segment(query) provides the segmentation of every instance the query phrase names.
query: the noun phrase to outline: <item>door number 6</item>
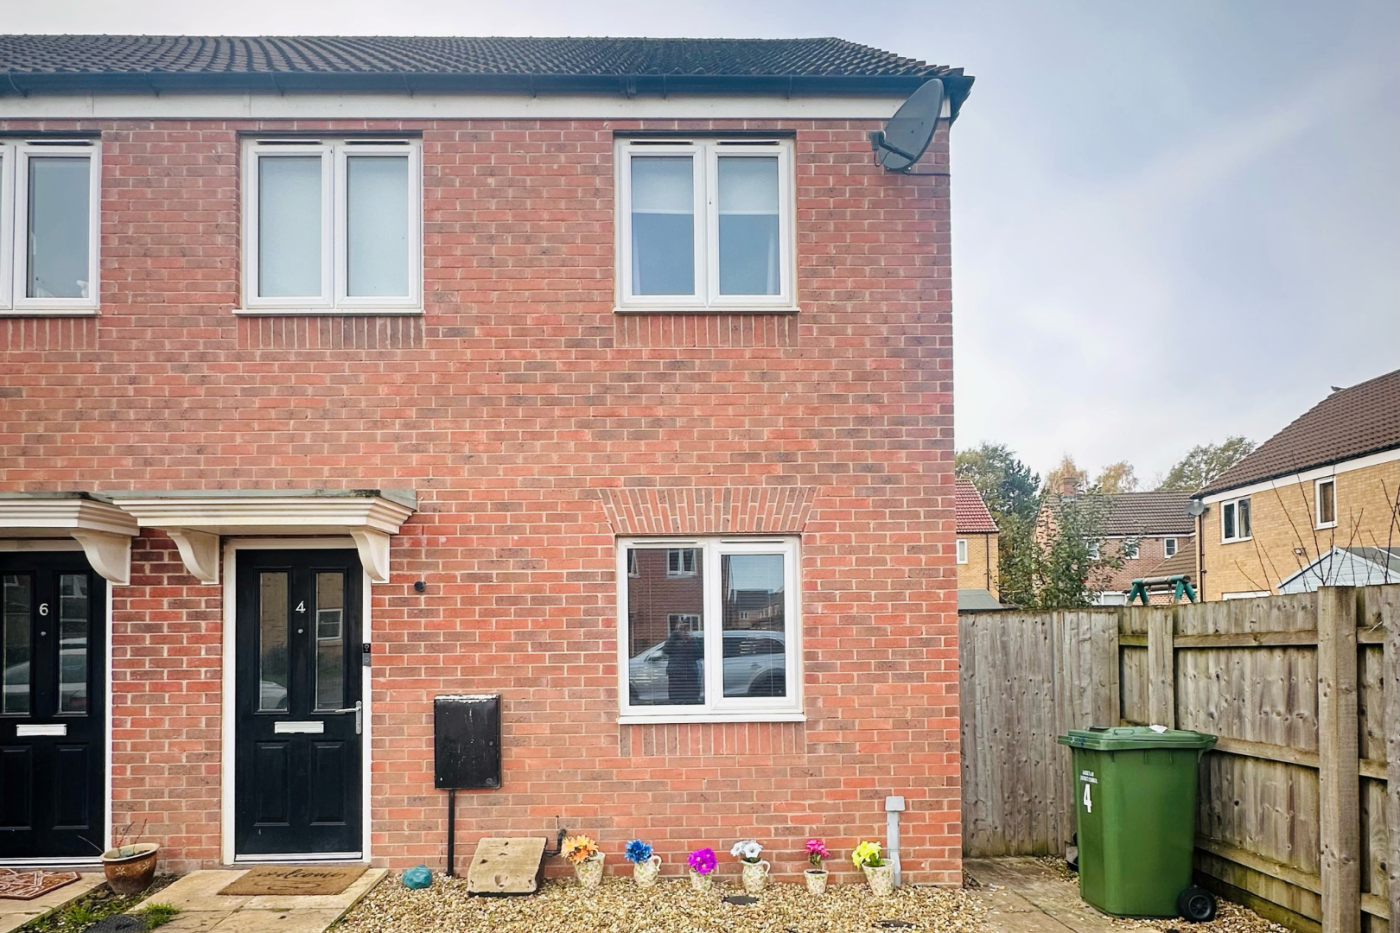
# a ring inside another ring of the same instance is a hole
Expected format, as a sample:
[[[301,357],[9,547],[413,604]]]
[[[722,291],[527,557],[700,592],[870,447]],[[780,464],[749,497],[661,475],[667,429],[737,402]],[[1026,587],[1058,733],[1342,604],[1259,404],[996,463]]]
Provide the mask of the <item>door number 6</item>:
[[[1091,813],[1093,808],[1091,794],[1091,786],[1088,782],[1084,783],[1084,788],[1082,802],[1086,812]]]
[[[38,614],[41,616],[49,616],[49,603],[41,603],[38,608]]]

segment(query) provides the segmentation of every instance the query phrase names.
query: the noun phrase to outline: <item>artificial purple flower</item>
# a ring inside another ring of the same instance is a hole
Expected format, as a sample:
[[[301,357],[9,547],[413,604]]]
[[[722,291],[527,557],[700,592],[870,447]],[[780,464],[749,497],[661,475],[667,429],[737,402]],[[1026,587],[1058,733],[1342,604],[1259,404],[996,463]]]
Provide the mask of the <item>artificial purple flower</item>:
[[[702,876],[712,873],[717,868],[717,858],[713,849],[707,847],[692,852],[688,858],[688,864],[693,871]]]

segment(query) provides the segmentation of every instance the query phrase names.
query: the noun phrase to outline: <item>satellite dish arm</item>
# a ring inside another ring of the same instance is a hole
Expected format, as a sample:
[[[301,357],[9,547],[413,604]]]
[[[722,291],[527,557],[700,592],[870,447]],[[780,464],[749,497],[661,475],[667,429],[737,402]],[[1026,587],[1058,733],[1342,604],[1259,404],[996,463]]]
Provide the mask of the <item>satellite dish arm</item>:
[[[871,135],[875,147],[885,149],[912,161],[916,161],[919,157],[912,153],[907,152],[892,144],[887,140],[884,131],[877,131]]]

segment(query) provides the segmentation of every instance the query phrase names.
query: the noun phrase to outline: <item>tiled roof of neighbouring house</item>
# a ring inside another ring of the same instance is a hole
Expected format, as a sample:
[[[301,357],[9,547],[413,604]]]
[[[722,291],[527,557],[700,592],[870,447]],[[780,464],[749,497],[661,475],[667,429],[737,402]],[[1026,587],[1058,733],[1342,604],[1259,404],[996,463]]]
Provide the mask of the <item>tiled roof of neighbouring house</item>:
[[[1335,391],[1287,426],[1195,495],[1202,496],[1360,457],[1369,454],[1400,447],[1400,369],[1351,387]]]
[[[1107,509],[1104,534],[1111,536],[1172,535],[1190,535],[1194,533],[1195,520],[1185,512],[1191,497],[1191,493],[1150,491],[1115,494],[1107,497]]]
[[[1192,545],[1188,544],[1185,548],[1180,546],[1176,554],[1160,563],[1144,576],[1165,576],[1184,575],[1191,579],[1195,574],[1195,555],[1192,550]]]
[[[960,69],[934,65],[838,38],[776,39],[277,36],[250,37],[198,36],[5,35],[0,36],[0,71],[9,72],[0,93],[72,89],[106,80],[105,88],[159,90],[163,85],[215,90],[252,84],[268,90],[317,89],[352,84],[359,87],[529,89],[619,90],[619,80],[641,81],[647,89],[680,91],[733,85],[735,91],[755,81],[796,90],[911,90],[932,77],[948,78],[955,111],[973,80]]]
[[[970,481],[958,480],[955,485],[956,495],[956,524],[958,533],[998,533],[998,528],[977,489]]]

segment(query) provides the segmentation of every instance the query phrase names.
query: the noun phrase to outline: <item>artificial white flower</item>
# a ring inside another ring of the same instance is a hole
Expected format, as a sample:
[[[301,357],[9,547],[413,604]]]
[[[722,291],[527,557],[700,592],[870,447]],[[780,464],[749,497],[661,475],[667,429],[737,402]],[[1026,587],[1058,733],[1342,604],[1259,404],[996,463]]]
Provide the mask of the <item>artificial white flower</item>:
[[[762,851],[763,847],[755,841],[751,841],[743,846],[743,856],[745,860],[754,861],[758,860]]]

